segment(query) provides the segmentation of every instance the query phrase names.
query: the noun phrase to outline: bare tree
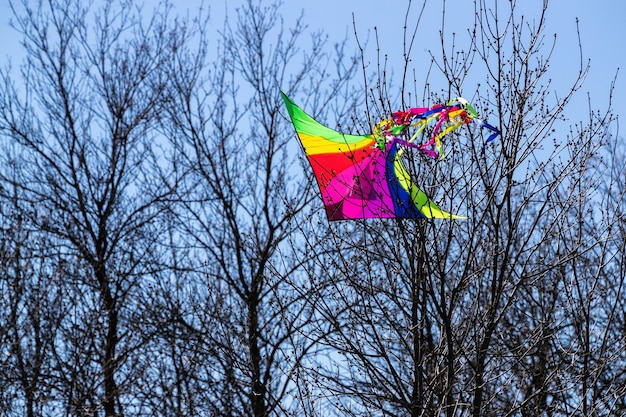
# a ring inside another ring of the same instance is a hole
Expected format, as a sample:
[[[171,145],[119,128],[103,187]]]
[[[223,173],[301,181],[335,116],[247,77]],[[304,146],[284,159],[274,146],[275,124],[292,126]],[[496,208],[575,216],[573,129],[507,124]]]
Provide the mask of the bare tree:
[[[30,417],[42,414],[43,404],[47,401],[48,383],[47,376],[52,372],[54,360],[52,354],[52,346],[61,322],[63,314],[60,294],[58,270],[53,261],[53,250],[46,244],[47,240],[30,224],[28,213],[32,208],[26,207],[16,187],[3,189],[0,213],[2,221],[2,237],[0,247],[1,272],[0,289],[0,303],[4,307],[0,322],[0,345],[2,349],[2,369],[0,379],[3,393],[1,405],[4,410],[13,410]],[[2,163],[8,166],[15,166],[16,161],[8,156]],[[17,181],[20,169],[13,171],[13,180]],[[7,168],[6,173],[12,172]]]
[[[605,110],[589,110],[588,119],[567,130],[568,108],[583,84],[588,68],[578,50],[572,58],[580,59],[580,69],[567,90],[553,94],[548,69],[555,39],[545,34],[548,2],[529,25],[514,2],[504,5],[477,0],[474,24],[467,29],[467,44],[459,47],[460,37],[453,36],[451,45],[444,25],[441,31],[441,52],[431,52],[433,67],[428,80],[402,84],[398,99],[387,84],[385,66],[369,90],[371,114],[384,114],[397,106],[446,101],[460,95],[468,96],[467,80],[477,80],[473,104],[504,132],[497,145],[485,147],[478,131],[463,133],[468,139],[448,140],[446,161],[433,162],[416,154],[410,162],[417,184],[445,206],[469,214],[468,221],[371,221],[349,225],[330,225],[334,235],[326,249],[337,247],[342,250],[319,261],[329,266],[335,288],[323,294],[326,302],[320,309],[336,328],[324,341],[335,353],[325,360],[318,375],[321,394],[330,397],[329,406],[344,415],[563,415],[615,413],[620,410],[621,375],[609,370],[622,353],[623,332],[614,327],[620,316],[622,279],[619,273],[619,247],[607,242],[620,242],[621,215],[595,209],[602,201],[593,184],[606,174],[596,167],[614,121],[610,99]],[[410,64],[412,40],[407,36],[404,63]],[[436,81],[450,87],[437,91],[429,90]],[[605,306],[600,306],[600,295],[612,294]]]
[[[306,333],[317,317],[309,303],[314,292],[302,271],[314,252],[298,246],[303,237],[295,232],[294,219],[307,219],[311,181],[295,173],[293,131],[284,114],[279,89],[307,95],[313,108],[333,101],[339,110],[349,108],[349,80],[355,69],[355,60],[345,56],[342,44],[329,55],[323,35],[314,33],[311,44],[301,50],[302,20],[290,31],[284,29],[277,4],[267,7],[253,1],[246,2],[233,21],[227,20],[214,58],[208,36],[208,19],[202,13],[187,20],[173,19],[167,2],[148,18],[128,2],[107,2],[93,13],[79,1],[32,4],[26,0],[12,3],[16,28],[21,32],[27,57],[19,82],[3,69],[0,96],[0,131],[18,151],[19,175],[12,177],[8,169],[2,169],[2,204],[12,202],[9,189],[19,195],[34,246],[50,248],[32,255],[45,260],[41,276],[52,283],[46,293],[29,290],[30,299],[20,298],[22,289],[38,283],[35,273],[24,282],[16,272],[3,282],[3,301],[12,313],[3,318],[3,340],[30,337],[42,329],[34,313],[40,298],[54,294],[56,304],[46,305],[45,314],[58,320],[44,347],[13,343],[6,351],[8,363],[36,361],[11,374],[3,373],[3,384],[19,399],[4,398],[10,412],[19,413],[21,397],[33,412],[81,415],[163,414],[278,415],[298,409],[298,390],[309,383],[302,379],[304,364],[317,344]],[[8,240],[7,262],[22,262],[9,251],[21,243],[18,232]],[[38,379],[45,360],[45,380]]]
[[[285,115],[280,90],[295,94],[305,91],[311,104],[318,107],[329,98],[344,90],[355,69],[354,60],[344,57],[340,46],[334,57],[327,52],[323,36],[315,33],[310,44],[300,40],[306,28],[301,20],[294,22],[291,29],[284,28],[278,3],[266,6],[257,1],[249,0],[237,9],[235,19],[226,20],[215,58],[203,39],[198,50],[181,50],[172,68],[174,87],[170,117],[165,126],[177,152],[175,164],[188,175],[179,191],[180,201],[176,213],[179,223],[180,250],[187,252],[194,261],[186,263],[188,281],[179,298],[167,300],[173,318],[171,332],[179,332],[187,345],[181,353],[195,359],[185,369],[208,410],[223,415],[282,415],[296,410],[294,379],[314,346],[314,341],[305,336],[315,315],[307,303],[301,266],[312,253],[298,249],[295,219],[307,220],[311,197],[310,182],[299,171],[293,138],[294,132]],[[194,364],[210,364],[210,372]]]
[[[5,175],[2,180],[18,193],[31,209],[23,214],[42,237],[38,244],[52,247],[38,256],[53,256],[52,264],[59,268],[57,280],[65,314],[59,333],[46,342],[54,359],[54,366],[47,377],[55,382],[49,388],[46,411],[71,415],[122,415],[137,404],[131,392],[142,368],[136,366],[148,337],[136,328],[144,314],[140,301],[146,289],[140,286],[141,277],[150,272],[160,233],[156,219],[167,204],[175,178],[160,166],[154,127],[165,101],[168,81],[165,66],[172,58],[181,35],[175,23],[171,27],[168,16],[169,7],[166,3],[148,19],[129,3],[107,2],[93,13],[79,1],[52,1],[32,7],[28,1],[12,3],[15,26],[22,34],[26,59],[18,85],[3,71],[0,95],[0,131],[20,147],[21,177],[16,180]],[[34,315],[37,303],[23,306]]]

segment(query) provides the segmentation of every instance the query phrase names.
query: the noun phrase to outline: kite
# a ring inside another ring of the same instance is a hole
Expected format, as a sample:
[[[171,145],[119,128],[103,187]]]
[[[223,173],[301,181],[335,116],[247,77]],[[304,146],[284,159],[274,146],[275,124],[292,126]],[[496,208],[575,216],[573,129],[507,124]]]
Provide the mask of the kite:
[[[500,134],[499,130],[478,118],[476,110],[464,98],[457,98],[444,105],[437,105],[430,108],[411,108],[393,113],[391,117],[375,125],[373,133],[368,135],[354,135],[340,133],[319,123],[294,103],[291,99],[281,92],[282,97],[302,146],[316,178],[329,221],[371,218],[424,218],[463,219],[467,217],[451,214],[443,210],[416,185],[402,163],[401,157],[406,148],[413,148],[430,157],[443,158],[441,138],[463,125],[475,123],[494,132],[484,143],[491,142]],[[422,145],[414,142],[425,128],[434,124],[430,140]],[[409,129],[417,128],[416,132],[409,138]]]

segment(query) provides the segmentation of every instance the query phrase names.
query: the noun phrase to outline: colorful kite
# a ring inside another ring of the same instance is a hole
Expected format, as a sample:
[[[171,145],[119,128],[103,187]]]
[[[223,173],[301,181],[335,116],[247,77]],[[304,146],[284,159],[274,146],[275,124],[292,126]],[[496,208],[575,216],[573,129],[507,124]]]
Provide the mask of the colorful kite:
[[[340,133],[321,124],[312,118],[281,92],[284,101],[294,126],[317,180],[329,220],[338,220],[372,218],[433,218],[462,219],[466,217],[451,214],[442,210],[417,187],[402,163],[400,158],[406,147],[414,148],[427,155],[437,158],[443,158],[441,138],[464,124],[475,123],[494,132],[485,142],[493,141],[499,133],[498,129],[479,119],[475,110],[466,100],[459,98],[445,105],[439,105],[428,108],[411,108],[406,111],[393,113],[391,118],[376,124],[373,134],[360,136]],[[434,123],[434,127],[429,141],[420,145],[413,143],[425,128]],[[408,133],[413,127],[418,129],[409,139]]]

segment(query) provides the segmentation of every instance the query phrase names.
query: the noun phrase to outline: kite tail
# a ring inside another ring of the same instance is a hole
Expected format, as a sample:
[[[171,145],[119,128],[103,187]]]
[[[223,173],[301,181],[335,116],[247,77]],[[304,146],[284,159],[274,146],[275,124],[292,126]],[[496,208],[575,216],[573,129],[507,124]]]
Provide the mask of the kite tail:
[[[483,144],[482,151],[484,154],[487,144],[491,142],[501,135],[501,133],[499,129],[479,119],[474,119],[475,121],[479,123],[481,127],[487,128],[493,132],[487,139]]]

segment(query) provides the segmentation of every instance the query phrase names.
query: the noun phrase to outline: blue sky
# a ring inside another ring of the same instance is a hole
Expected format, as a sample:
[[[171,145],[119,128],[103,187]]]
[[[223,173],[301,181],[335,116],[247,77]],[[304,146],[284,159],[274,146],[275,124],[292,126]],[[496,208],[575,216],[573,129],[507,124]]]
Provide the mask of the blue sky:
[[[579,17],[584,56],[591,60],[591,70],[582,90],[590,93],[593,103],[602,106],[608,96],[609,86],[618,68],[621,68],[615,90],[615,110],[619,115],[621,99],[626,93],[626,54],[620,40],[620,30],[626,26],[626,2],[622,0],[598,0],[594,2],[579,0],[553,0],[549,3],[548,26],[547,35],[557,34],[557,44],[551,67],[554,79],[565,81],[575,75],[577,57],[576,18]],[[372,36],[373,28],[377,28],[382,50],[388,54],[390,61],[400,60],[402,52],[403,24],[408,0],[361,1],[349,0],[313,0],[309,1],[285,0],[281,8],[282,15],[287,26],[302,12],[310,30],[322,30],[328,35],[331,45],[347,36],[351,47],[356,47],[352,26],[352,13],[355,18],[359,35],[362,40]],[[437,49],[439,41],[438,32],[441,26],[441,0],[429,0],[418,33],[418,43],[414,49],[414,62],[428,59],[427,49]],[[21,49],[18,36],[9,26],[10,9],[7,0],[0,0],[0,65],[5,65],[10,58],[16,67],[21,58]],[[473,0],[447,0],[446,5],[446,31],[456,31],[458,36],[466,36],[466,31],[473,21]],[[204,2],[211,7],[211,20],[215,28],[221,28],[223,21],[224,11],[227,6],[231,15],[241,0],[209,0]],[[530,18],[536,18],[543,0],[518,0],[520,11]],[[183,13],[187,10],[193,11],[199,2],[195,0],[177,2],[176,8]],[[422,1],[414,0],[409,21],[414,22],[422,5]],[[580,105],[586,110],[586,101]]]

